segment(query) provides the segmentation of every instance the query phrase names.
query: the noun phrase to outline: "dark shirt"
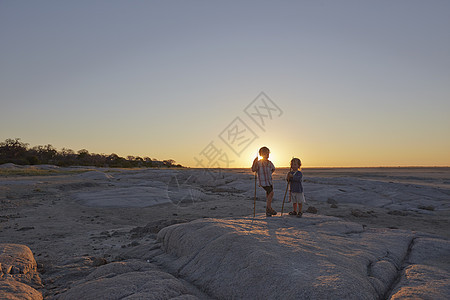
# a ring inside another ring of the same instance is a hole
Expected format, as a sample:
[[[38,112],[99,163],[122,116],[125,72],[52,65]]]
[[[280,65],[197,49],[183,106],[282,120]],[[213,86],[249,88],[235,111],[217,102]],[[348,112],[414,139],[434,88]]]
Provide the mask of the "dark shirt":
[[[293,179],[292,177],[289,181],[291,182],[290,187],[290,191],[295,193],[299,193],[303,192],[302,179],[303,175],[301,171],[299,171],[295,172],[291,171],[290,174],[293,174]]]

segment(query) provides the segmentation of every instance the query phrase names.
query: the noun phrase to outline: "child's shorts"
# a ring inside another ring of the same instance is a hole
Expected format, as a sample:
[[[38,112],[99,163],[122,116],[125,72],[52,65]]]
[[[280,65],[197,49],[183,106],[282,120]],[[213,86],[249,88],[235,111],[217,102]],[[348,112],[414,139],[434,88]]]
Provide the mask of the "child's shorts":
[[[271,186],[262,186],[262,188],[266,191],[266,195],[269,195],[273,190],[273,185],[269,185]]]
[[[306,203],[305,197],[303,192],[300,193],[292,192],[290,193],[291,201],[291,202],[296,203]]]

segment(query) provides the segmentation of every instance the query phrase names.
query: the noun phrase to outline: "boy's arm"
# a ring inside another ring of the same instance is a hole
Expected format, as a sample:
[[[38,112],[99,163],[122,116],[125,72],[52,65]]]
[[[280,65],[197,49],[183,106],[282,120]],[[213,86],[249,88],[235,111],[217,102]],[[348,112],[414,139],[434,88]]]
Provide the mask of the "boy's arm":
[[[289,181],[292,179],[292,176],[291,172],[288,172],[286,176],[286,180]]]
[[[252,172],[256,172],[258,169],[258,158],[255,158],[254,160],[251,168]]]

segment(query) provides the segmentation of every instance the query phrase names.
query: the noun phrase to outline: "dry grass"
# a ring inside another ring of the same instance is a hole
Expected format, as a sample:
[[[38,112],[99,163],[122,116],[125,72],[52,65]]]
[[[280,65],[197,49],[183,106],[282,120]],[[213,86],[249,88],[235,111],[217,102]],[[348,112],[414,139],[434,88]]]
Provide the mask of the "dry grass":
[[[61,175],[78,174],[83,172],[90,171],[90,169],[72,170],[51,170],[39,169],[31,168],[27,168],[25,169],[0,169],[0,177],[5,177],[28,176],[40,176]]]

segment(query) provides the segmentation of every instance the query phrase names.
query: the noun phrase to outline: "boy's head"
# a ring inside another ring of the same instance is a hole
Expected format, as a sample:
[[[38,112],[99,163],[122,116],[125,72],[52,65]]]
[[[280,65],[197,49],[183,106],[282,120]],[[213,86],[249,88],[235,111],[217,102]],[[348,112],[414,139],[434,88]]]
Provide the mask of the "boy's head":
[[[298,158],[292,158],[290,165],[291,163],[291,169],[297,169],[301,167],[301,160]]]
[[[268,148],[264,146],[265,147],[260,148],[259,150],[259,154],[262,158],[263,156],[263,159],[268,159],[270,152],[269,148]]]

